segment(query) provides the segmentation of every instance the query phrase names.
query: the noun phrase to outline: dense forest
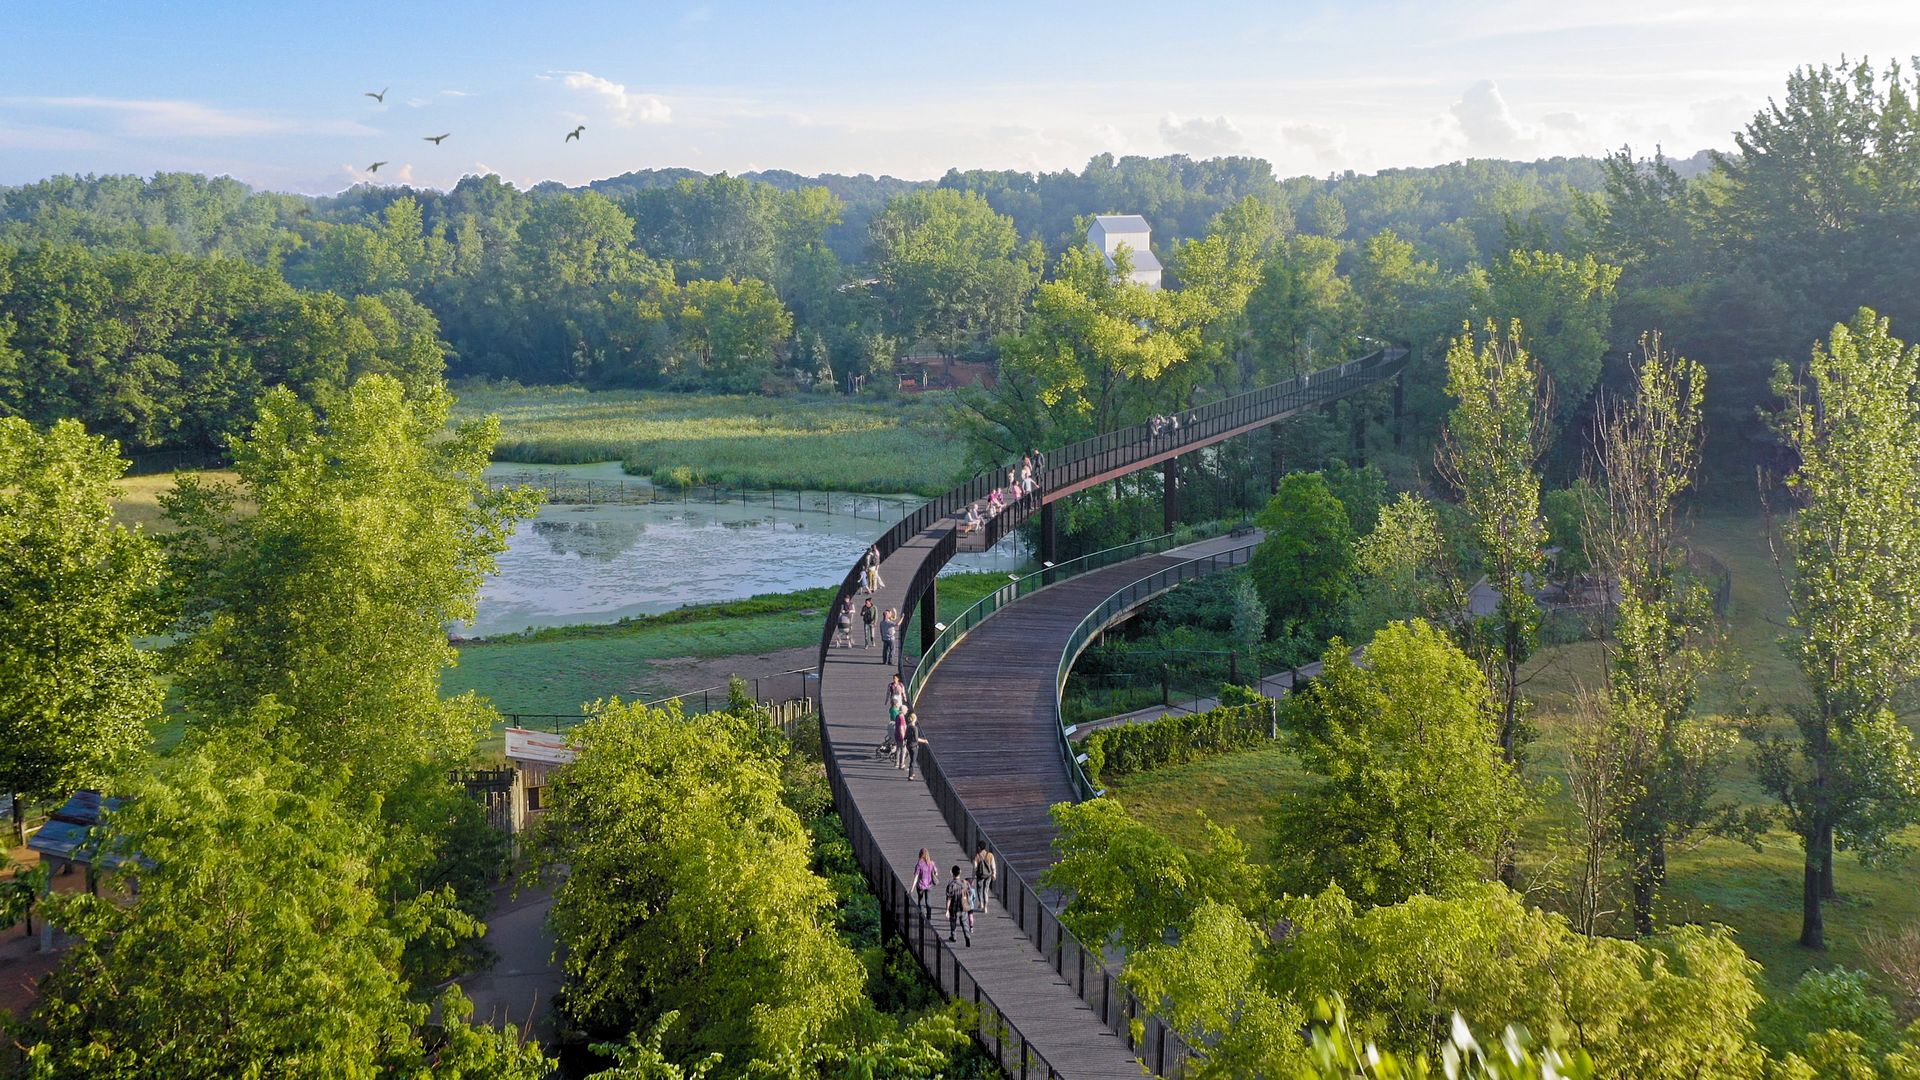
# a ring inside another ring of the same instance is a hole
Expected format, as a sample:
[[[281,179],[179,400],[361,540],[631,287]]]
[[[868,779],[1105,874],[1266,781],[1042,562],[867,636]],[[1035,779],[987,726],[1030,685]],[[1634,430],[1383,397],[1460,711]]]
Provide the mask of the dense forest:
[[[524,383],[781,393],[804,389],[884,388],[897,361],[920,352],[999,359],[1047,284],[1071,278],[1082,217],[1108,211],[1146,214],[1174,286],[1197,270],[1180,252],[1225,228],[1258,269],[1231,349],[1178,391],[1186,401],[1387,338],[1431,350],[1468,319],[1519,317],[1540,337],[1563,419],[1576,417],[1640,332],[1655,328],[1716,375],[1710,425],[1742,463],[1765,457],[1767,436],[1750,421],[1777,360],[1800,358],[1817,334],[1864,303],[1906,326],[1920,314],[1910,282],[1920,253],[1920,154],[1910,86],[1863,63],[1803,70],[1736,138],[1734,150],[1674,161],[1624,148],[1601,159],[1459,162],[1439,167],[1281,179],[1259,158],[1095,158],[1077,173],[953,172],[930,184],[871,177],[704,176],[680,170],[637,171],[574,190],[547,183],[524,192],[494,176],[469,176],[447,192],[363,185],[324,199],[255,191],[230,179],[189,175],[58,177],[0,192],[0,411],[42,422],[69,415],[137,450],[220,448],[266,385],[320,394],[363,372],[509,379]],[[1408,390],[1414,429],[1434,431],[1442,402],[1437,365],[1427,364]]]

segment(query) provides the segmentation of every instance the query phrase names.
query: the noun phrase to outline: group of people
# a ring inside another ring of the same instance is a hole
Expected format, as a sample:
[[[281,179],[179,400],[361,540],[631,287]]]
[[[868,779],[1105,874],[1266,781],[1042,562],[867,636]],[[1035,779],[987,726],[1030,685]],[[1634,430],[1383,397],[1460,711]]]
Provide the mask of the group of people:
[[[898,609],[888,608],[883,612],[876,608],[872,598],[884,584],[880,575],[880,559],[876,548],[871,547],[860,565],[861,581],[865,596],[857,610],[854,605],[854,596],[846,597],[836,615],[835,647],[853,648],[853,627],[856,620],[862,624],[865,648],[871,649],[878,639],[883,649],[882,664],[893,665],[903,619]]]
[[[917,715],[908,703],[905,685],[897,671],[889,682],[886,693],[889,720],[888,733],[893,749],[896,768],[906,771],[908,780],[912,780],[917,760],[917,748],[927,742],[921,735]]]
[[[959,531],[964,535],[977,531],[990,519],[1004,511],[1010,504],[1039,491],[1039,476],[1044,467],[1044,459],[1038,450],[1030,450],[1016,467],[1008,469],[1006,486],[995,488],[989,493],[983,514],[981,503],[977,500],[971,503],[965,513]]]
[[[1146,422],[1150,439],[1158,440],[1164,437],[1177,438],[1182,430],[1182,419],[1177,414],[1155,415]],[[1188,425],[1192,424],[1195,418],[1190,411],[1187,420]]]
[[[994,855],[982,841],[978,846],[972,861],[971,881],[962,878],[962,865],[952,864],[944,892],[948,926],[948,942],[955,942],[956,932],[964,938],[966,946],[970,948],[976,915],[985,910],[997,875],[997,863]],[[938,868],[927,848],[921,848],[913,872],[913,890],[924,917],[931,917],[930,895],[938,879]]]

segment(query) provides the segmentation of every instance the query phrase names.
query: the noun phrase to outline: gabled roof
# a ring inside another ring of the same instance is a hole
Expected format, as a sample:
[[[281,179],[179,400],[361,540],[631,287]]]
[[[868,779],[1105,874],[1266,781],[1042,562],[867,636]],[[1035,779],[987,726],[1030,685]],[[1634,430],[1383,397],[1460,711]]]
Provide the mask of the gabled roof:
[[[1129,261],[1133,271],[1163,271],[1163,266],[1149,249],[1133,250],[1129,248]],[[1110,256],[1107,261],[1110,267],[1113,261]]]
[[[1151,232],[1151,227],[1142,215],[1098,215],[1093,218],[1093,224],[1107,232],[1118,233]]]

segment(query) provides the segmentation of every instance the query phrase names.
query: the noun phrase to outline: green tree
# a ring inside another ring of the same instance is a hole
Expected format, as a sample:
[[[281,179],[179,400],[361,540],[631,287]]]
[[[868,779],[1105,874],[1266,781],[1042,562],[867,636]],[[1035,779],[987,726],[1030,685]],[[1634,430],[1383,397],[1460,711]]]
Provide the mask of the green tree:
[[[1793,710],[1798,740],[1763,740],[1757,761],[1762,781],[1784,806],[1788,823],[1805,847],[1801,945],[1821,949],[1825,943],[1823,901],[1834,897],[1833,860],[1836,847],[1854,848],[1869,857],[1887,853],[1896,831],[1920,817],[1920,770],[1911,733],[1892,713],[1892,700],[1920,674],[1920,494],[1920,353],[1891,335],[1888,322],[1863,308],[1849,324],[1835,326],[1827,343],[1815,346],[1801,382],[1780,371],[1775,389],[1787,402],[1780,429],[1800,463],[1786,483],[1795,505],[1782,530],[1790,563],[1789,595],[1792,635],[1786,646],[1812,692],[1812,704]]]
[[[1587,527],[1593,556],[1618,597],[1607,660],[1607,722],[1604,740],[1594,749],[1614,759],[1604,771],[1618,778],[1607,812],[1626,852],[1635,931],[1642,935],[1652,933],[1654,904],[1665,883],[1668,849],[1712,833],[1751,832],[1754,824],[1715,796],[1738,736],[1730,729],[1694,715],[1700,681],[1714,666],[1712,605],[1705,586],[1687,573],[1686,554],[1678,528],[1678,502],[1692,484],[1700,461],[1705,373],[1696,363],[1663,350],[1657,334],[1641,340],[1640,360],[1629,364],[1634,386],[1630,397],[1602,399],[1594,427],[1605,503]]]
[[[1337,272],[1342,244],[1323,236],[1299,235],[1292,237],[1263,264],[1260,281],[1246,305],[1252,347],[1245,350],[1238,389],[1245,390],[1306,372],[1347,354],[1358,331],[1359,302],[1350,283]]]
[[[960,353],[982,350],[997,336],[1016,330],[1043,261],[1038,243],[1022,242],[1011,220],[999,214],[979,195],[946,189],[927,189],[896,196],[870,224],[869,257],[886,300],[886,327],[910,341],[924,341],[940,349]]]
[[[778,352],[792,334],[793,319],[771,288],[761,281],[695,280],[672,290],[670,302],[676,352],[685,357],[684,376],[699,380],[696,385],[735,393],[757,391],[763,379],[774,372]]]
[[[19,1037],[29,1077],[184,1080],[212,1076],[371,1077],[389,1075],[542,1078],[552,1066],[534,1045],[520,1046],[516,1033],[467,1025],[468,1006],[456,989],[441,997],[440,1034],[430,1034],[427,1003],[411,998],[399,968],[404,939],[377,899],[366,851],[373,843],[371,820],[346,811],[323,795],[299,794],[305,766],[269,758],[259,743],[241,735],[190,749],[167,760],[155,772],[128,774],[126,805],[106,817],[102,848],[120,860],[106,874],[109,895],[63,894],[50,901],[50,918],[75,939]]]
[[[1169,932],[1184,937],[1197,910],[1206,902],[1243,903],[1263,892],[1259,873],[1249,864],[1247,848],[1231,831],[1202,819],[1203,844],[1186,846],[1132,817],[1116,799],[1100,798],[1076,804],[1058,803],[1051,810],[1057,833],[1054,843],[1057,859],[1042,875],[1043,884],[1066,894],[1070,899],[1061,919],[1080,940],[1090,943],[1114,943],[1129,951],[1166,939]]]
[[[234,445],[235,487],[184,475],[164,507],[180,531],[168,538],[183,611],[170,657],[184,701],[197,716],[216,726],[252,727],[258,704],[272,699],[287,707],[269,734],[275,746],[331,780],[351,783],[371,796],[393,791],[422,764],[464,761],[492,714],[471,696],[441,700],[440,675],[455,659],[445,628],[472,617],[478,588],[516,520],[531,515],[533,495],[516,489],[489,490],[482,475],[498,431],[493,417],[446,428],[451,396],[442,388],[410,400],[393,378],[363,377],[322,415],[283,389],[267,394],[251,437]]]
[[[1498,742],[1507,763],[1518,764],[1523,743],[1519,666],[1531,645],[1540,615],[1530,587],[1543,565],[1544,530],[1540,512],[1540,480],[1535,466],[1547,442],[1546,387],[1537,365],[1522,344],[1523,331],[1516,322],[1502,339],[1497,328],[1489,323],[1485,345],[1477,344],[1470,325],[1453,342],[1447,354],[1448,392],[1457,401],[1448,421],[1439,457],[1440,471],[1461,495],[1484,572],[1497,598],[1495,637],[1497,648],[1491,674],[1500,707]]]
[[[1278,490],[1255,520],[1266,533],[1250,559],[1248,571],[1279,633],[1317,641],[1336,631],[1353,587],[1354,564],[1353,535],[1347,512],[1320,473],[1291,473],[1283,479]]]
[[[829,913],[831,890],[809,870],[810,841],[796,814],[783,802],[778,766],[766,737],[741,718],[715,713],[694,716],[618,703],[601,703],[576,733],[579,760],[559,771],[550,786],[552,803],[534,840],[542,866],[566,866],[549,918],[566,957],[569,1014],[590,1031],[612,1033],[645,1029],[671,1010],[702,1018],[698,1026],[666,1033],[665,1046],[675,1061],[721,1052],[731,1076],[752,1060],[775,1061],[817,1048],[862,999],[863,979],[858,959],[834,936]]]
[[[1518,344],[1537,360],[1554,389],[1554,422],[1564,425],[1582,409],[1598,381],[1609,341],[1615,292],[1621,269],[1601,263],[1590,255],[1574,258],[1557,253],[1515,250],[1491,263],[1484,306],[1487,321],[1501,325],[1515,324],[1523,329]]]
[[[42,432],[20,418],[0,418],[0,597],[0,766],[0,783],[12,800],[16,842],[25,843],[21,798],[61,798],[77,787],[101,787],[145,746],[164,691],[154,679],[151,655],[137,647],[135,639],[155,631],[162,621],[154,602],[161,571],[159,551],[146,535],[113,522],[113,483],[127,467],[112,443],[88,435],[78,422],[63,419]]]
[[[1394,904],[1418,893],[1445,895],[1484,878],[1499,847],[1531,803],[1515,770],[1497,753],[1493,710],[1483,673],[1440,632],[1417,620],[1387,625],[1368,644],[1365,667],[1354,662],[1338,638],[1327,651],[1323,673],[1287,702],[1292,744],[1307,771],[1319,779],[1303,798],[1284,801],[1271,820],[1277,871],[1283,887],[1295,893],[1317,891],[1331,880],[1362,905]]]
[[[1395,501],[1381,507],[1374,528],[1355,542],[1355,566],[1361,576],[1355,631],[1369,634],[1393,619],[1419,615],[1435,626],[1446,627],[1463,648],[1470,646],[1467,581],[1460,574],[1436,505],[1418,494],[1402,493]]]

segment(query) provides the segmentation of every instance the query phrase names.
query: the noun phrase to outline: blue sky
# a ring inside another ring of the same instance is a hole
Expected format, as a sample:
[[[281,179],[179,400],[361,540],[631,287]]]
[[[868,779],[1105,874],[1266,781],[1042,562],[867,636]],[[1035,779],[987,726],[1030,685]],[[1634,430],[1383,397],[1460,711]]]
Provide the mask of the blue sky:
[[[1284,175],[1437,163],[1469,156],[1532,157],[1664,144],[1671,154],[1732,145],[1730,132],[1779,91],[1793,67],[1863,55],[1879,60],[1920,54],[1920,3],[1915,0],[1514,2],[1024,3],[539,3],[472,0],[464,4],[103,1],[0,0],[0,184],[67,172],[203,171],[279,189],[330,193],[365,178],[367,163],[387,161],[378,178],[447,187],[467,173],[494,171],[517,183],[585,181],[638,168],[681,166],[707,171],[771,168],[934,177],[949,167],[1077,168],[1094,152],[1263,155]],[[578,123],[588,128],[577,144],[561,140]],[[384,104],[360,95],[387,87]],[[422,136],[452,133],[436,148]]]

